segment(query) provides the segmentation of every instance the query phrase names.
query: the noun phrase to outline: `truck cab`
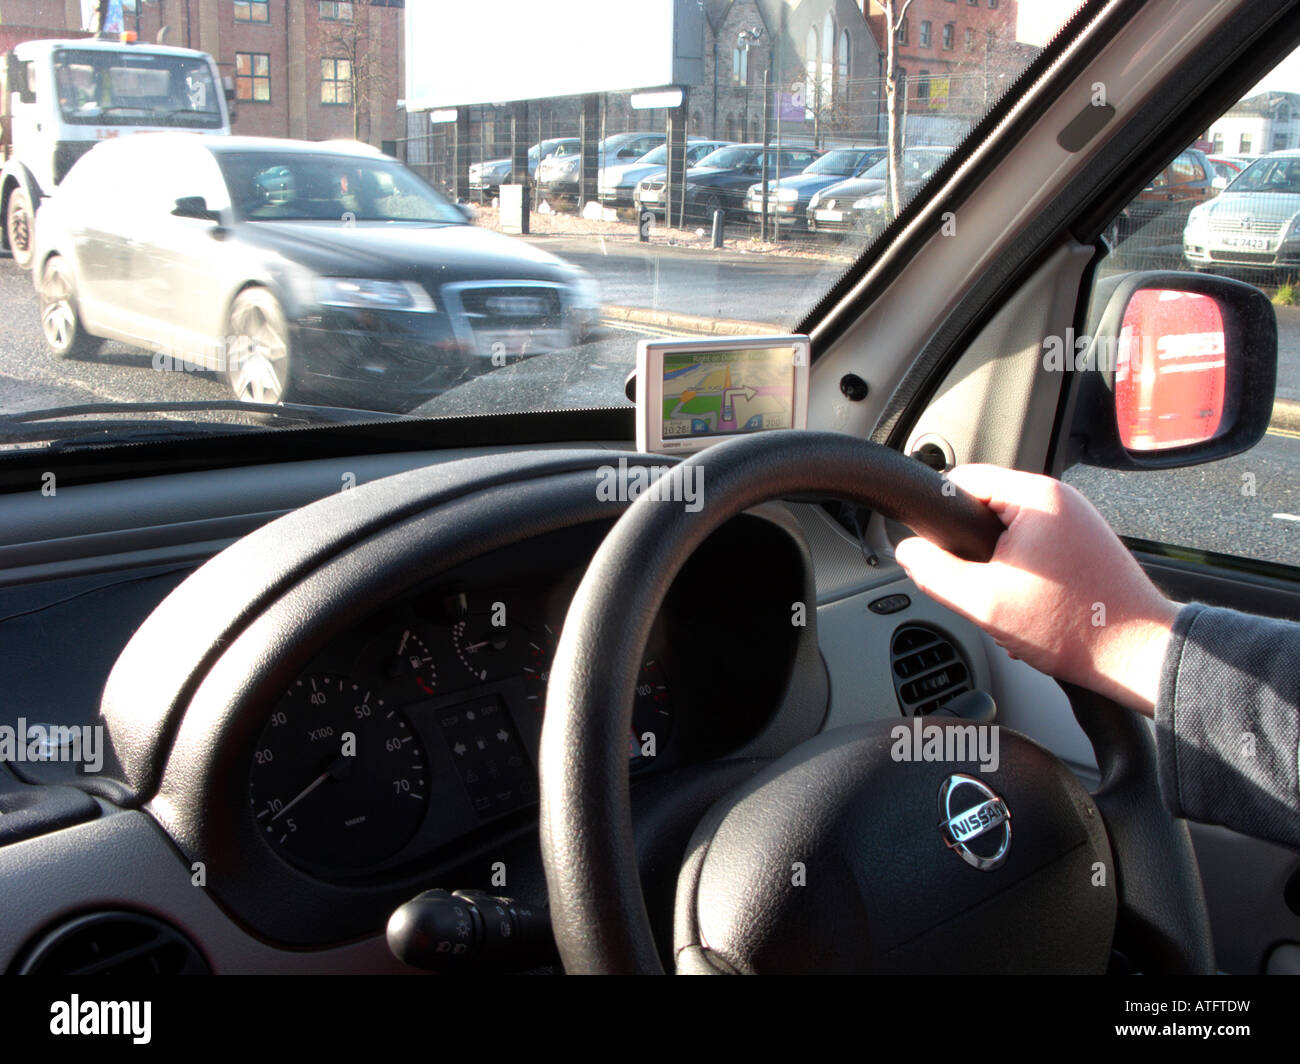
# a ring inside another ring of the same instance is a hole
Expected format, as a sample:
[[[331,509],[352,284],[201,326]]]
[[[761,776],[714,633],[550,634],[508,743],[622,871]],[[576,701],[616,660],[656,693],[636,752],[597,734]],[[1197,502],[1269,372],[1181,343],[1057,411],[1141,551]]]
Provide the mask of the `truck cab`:
[[[182,129],[219,134],[230,133],[230,116],[216,64],[208,54],[196,50],[95,39],[33,40],[17,44],[3,59],[4,86],[0,98],[0,142],[6,159],[0,174],[0,212],[5,220],[3,241],[20,267],[30,266],[35,217],[42,199],[50,194],[77,159],[101,140],[137,131]]]

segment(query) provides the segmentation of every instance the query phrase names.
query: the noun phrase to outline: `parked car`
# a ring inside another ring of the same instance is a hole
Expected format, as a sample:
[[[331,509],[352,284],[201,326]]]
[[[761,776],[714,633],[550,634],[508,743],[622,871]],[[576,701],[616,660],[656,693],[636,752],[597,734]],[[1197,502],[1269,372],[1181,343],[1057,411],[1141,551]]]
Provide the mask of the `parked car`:
[[[858,177],[832,184],[811,195],[805,214],[807,228],[811,231],[878,231],[884,227],[888,176],[888,158],[882,158]],[[910,197],[953,150],[947,147],[918,147],[903,149],[903,180],[905,197]]]
[[[1223,266],[1239,269],[1271,271],[1280,268],[1300,266],[1300,235],[1296,228],[1300,221],[1300,149],[1274,153],[1255,161],[1215,198],[1190,209],[1182,234],[1182,251],[1187,263],[1202,270]]]
[[[1200,150],[1189,148],[1179,153],[1112,222],[1104,236],[1117,260],[1129,268],[1175,268],[1182,263],[1182,233],[1190,213],[1195,207],[1216,195],[1213,185],[1215,174],[1208,157]]]
[[[693,221],[708,221],[716,210],[722,210],[725,216],[739,218],[744,215],[747,188],[762,172],[763,144],[751,143],[720,148],[706,156],[686,172],[683,195],[686,218]],[[773,178],[800,172],[819,156],[816,150],[804,147],[771,147],[768,151],[769,174]],[[640,208],[661,215],[665,208],[665,181],[663,175],[645,179],[638,184],[633,198]]]
[[[1224,188],[1257,157],[1214,155],[1209,155],[1208,158],[1214,172],[1212,186],[1216,191],[1220,191]]]
[[[78,161],[47,206],[49,221],[38,235],[34,271],[46,344],[57,357],[91,354],[103,337],[148,347],[191,365],[222,372],[236,398],[270,404],[309,397],[339,405],[403,411],[491,367],[574,345],[594,316],[598,297],[592,277],[547,252],[466,224],[466,215],[400,164],[373,149],[254,137],[222,138],[160,133],[104,141]],[[105,188],[121,190],[110,207],[105,205]]]
[[[575,153],[546,160],[538,167],[536,178],[539,196],[548,200],[563,202],[577,200],[579,192],[581,154]],[[665,134],[649,132],[625,132],[606,137],[597,147],[597,170],[605,166],[635,161],[667,140]]]
[[[663,175],[667,164],[667,143],[658,146],[640,158],[630,163],[612,164],[601,169],[598,175],[598,197],[602,203],[617,207],[634,207],[634,192],[639,182],[647,177]],[[700,138],[689,138],[686,147],[686,161],[688,168],[694,166],[707,155],[730,142]]]
[[[846,148],[831,150],[815,160],[796,176],[769,181],[768,213],[790,218],[797,228],[807,228],[806,210],[811,197],[822,189],[848,178],[862,174],[887,156],[887,148],[881,144],[862,148]],[[758,182],[749,188],[745,205],[751,221],[760,222],[762,215],[762,183]]]
[[[516,179],[513,173],[513,161],[509,158],[501,158],[473,164],[469,168],[468,178],[470,190],[491,198],[499,194],[500,185],[504,183],[515,183]],[[529,178],[535,177],[539,166],[542,161],[553,156],[563,157],[577,154],[580,143],[579,138],[552,138],[533,145],[528,149]]]

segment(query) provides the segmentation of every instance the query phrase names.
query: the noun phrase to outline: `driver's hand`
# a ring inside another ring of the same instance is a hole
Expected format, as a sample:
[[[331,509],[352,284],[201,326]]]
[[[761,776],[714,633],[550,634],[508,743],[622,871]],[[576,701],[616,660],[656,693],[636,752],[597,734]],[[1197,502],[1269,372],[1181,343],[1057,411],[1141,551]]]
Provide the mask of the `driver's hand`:
[[[1172,625],[1179,607],[1157,590],[1099,513],[1079,491],[1052,478],[985,465],[958,466],[947,475],[953,482],[987,504],[1007,525],[988,564],[963,561],[918,536],[900,542],[895,557],[922,591],[984,628],[1011,655],[1056,678],[1086,687],[1149,715],[1153,712]]]

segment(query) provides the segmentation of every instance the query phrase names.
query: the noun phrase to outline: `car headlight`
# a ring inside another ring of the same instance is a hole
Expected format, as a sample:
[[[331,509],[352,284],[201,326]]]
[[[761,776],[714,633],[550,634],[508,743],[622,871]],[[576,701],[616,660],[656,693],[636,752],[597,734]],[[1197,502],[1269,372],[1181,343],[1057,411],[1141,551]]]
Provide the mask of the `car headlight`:
[[[315,301],[323,306],[430,313],[436,312],[437,306],[424,288],[413,282],[326,277],[315,279]]]
[[[853,209],[861,211],[876,210],[883,208],[886,201],[886,196],[882,193],[860,198],[853,203]]]
[[[574,307],[585,310],[595,310],[601,306],[601,297],[599,285],[595,278],[586,271],[578,270],[571,275],[570,282],[573,295]]]
[[[796,202],[798,198],[798,191],[793,188],[780,188],[776,190],[776,200],[781,203],[789,203]]]

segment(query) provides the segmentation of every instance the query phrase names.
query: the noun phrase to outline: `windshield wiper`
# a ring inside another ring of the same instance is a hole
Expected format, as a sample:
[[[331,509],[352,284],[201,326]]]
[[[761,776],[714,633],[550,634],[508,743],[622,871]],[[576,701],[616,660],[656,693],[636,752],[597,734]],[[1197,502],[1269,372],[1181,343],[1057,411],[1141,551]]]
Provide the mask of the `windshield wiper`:
[[[406,420],[408,415],[341,407],[289,403],[263,404],[231,400],[144,403],[98,403],[19,412],[0,417],[0,443],[51,441],[51,450],[199,435],[215,435],[259,430],[273,425],[296,426]],[[168,415],[184,413],[232,412],[251,418],[251,422],[139,417],[123,418],[119,415],[148,413]]]

